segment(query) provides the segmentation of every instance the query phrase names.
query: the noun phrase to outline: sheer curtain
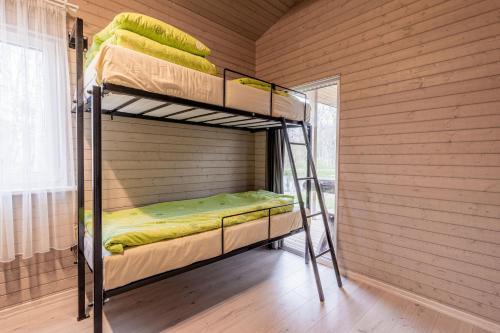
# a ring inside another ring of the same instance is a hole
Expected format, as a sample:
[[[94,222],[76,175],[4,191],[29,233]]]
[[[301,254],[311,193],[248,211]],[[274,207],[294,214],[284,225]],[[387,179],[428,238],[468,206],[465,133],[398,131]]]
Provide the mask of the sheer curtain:
[[[74,245],[75,197],[75,187],[70,109],[69,76],[67,52],[66,10],[41,0],[0,0],[0,181],[0,262],[13,261],[18,254],[27,259],[35,253],[47,252],[51,249],[66,249]]]

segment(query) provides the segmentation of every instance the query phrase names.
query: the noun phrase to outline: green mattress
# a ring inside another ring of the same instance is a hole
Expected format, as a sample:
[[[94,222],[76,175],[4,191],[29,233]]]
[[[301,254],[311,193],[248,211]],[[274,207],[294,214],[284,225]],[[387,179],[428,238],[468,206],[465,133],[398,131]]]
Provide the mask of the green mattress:
[[[294,197],[261,190],[231,194],[225,193],[203,198],[187,200],[166,202],[140,207],[111,212],[103,212],[102,238],[104,247],[111,253],[122,253],[126,247],[138,246],[160,241],[177,238],[220,228],[223,217],[287,204],[291,205],[271,209],[271,215],[279,214],[292,211],[293,207]],[[258,219],[268,215],[268,209],[224,219],[224,227]],[[92,218],[91,213],[87,212],[85,221],[87,232],[92,235]]]

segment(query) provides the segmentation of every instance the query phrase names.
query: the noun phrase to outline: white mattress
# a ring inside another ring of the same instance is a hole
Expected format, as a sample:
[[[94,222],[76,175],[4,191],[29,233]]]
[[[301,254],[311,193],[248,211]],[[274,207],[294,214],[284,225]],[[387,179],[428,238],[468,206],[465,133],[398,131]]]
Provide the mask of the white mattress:
[[[126,249],[123,254],[111,254],[103,248],[104,284],[104,289],[113,289],[144,278],[175,269],[187,266],[196,262],[215,257],[221,254],[221,229],[219,229],[174,239]],[[224,248],[226,253],[239,248],[267,239],[268,235],[268,217],[224,228]],[[302,219],[299,209],[295,211],[271,216],[271,238],[277,237],[302,227]],[[93,248],[93,241],[91,235],[86,235],[84,252],[88,263],[92,268]]]
[[[122,47],[111,45],[105,45],[100,52],[85,70],[85,91],[89,90],[95,84],[109,83],[161,94],[166,94],[192,100],[218,105],[223,105],[223,78],[207,74]],[[265,115],[270,115],[270,93],[265,91],[227,80],[226,95],[226,106],[233,108]],[[293,96],[283,96],[273,93],[273,111],[272,116],[279,117],[284,117],[291,120],[304,120],[304,102]],[[172,110],[168,108],[147,115],[160,116],[166,115]],[[309,120],[310,106],[306,105],[306,121]],[[102,107],[106,109],[105,100]]]

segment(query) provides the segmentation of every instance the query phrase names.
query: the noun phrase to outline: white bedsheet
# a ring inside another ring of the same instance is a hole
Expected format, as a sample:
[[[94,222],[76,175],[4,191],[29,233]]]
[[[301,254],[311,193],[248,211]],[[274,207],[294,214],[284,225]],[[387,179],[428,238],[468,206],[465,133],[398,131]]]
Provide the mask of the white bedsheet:
[[[165,94],[202,102],[218,105],[223,105],[223,78],[204,73],[125,48],[113,45],[105,45],[85,71],[85,90],[90,89],[93,84],[110,83],[156,93]],[[265,115],[270,115],[270,96],[268,92],[228,80],[226,90],[226,106]],[[304,102],[294,96],[284,96],[273,94],[273,117],[284,117],[291,120],[304,120]],[[308,121],[310,106],[306,105],[306,121]]]
[[[103,248],[104,284],[104,289],[112,289],[157,274],[186,266],[196,262],[215,257],[221,254],[221,229],[210,231],[179,238],[126,249],[123,254],[111,254]],[[224,248],[226,253],[239,248],[267,239],[268,233],[268,217],[224,228]],[[299,209],[291,212],[271,216],[271,238],[277,237],[302,227],[302,219]],[[90,235],[86,235],[84,252],[88,263],[92,268],[93,248],[93,240]]]

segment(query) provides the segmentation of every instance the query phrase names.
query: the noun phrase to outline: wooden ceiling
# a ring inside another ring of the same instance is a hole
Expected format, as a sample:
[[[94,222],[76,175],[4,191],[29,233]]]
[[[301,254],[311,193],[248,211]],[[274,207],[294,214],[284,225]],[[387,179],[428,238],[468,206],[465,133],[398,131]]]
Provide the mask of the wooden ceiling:
[[[293,6],[302,0],[168,0],[191,11],[238,33],[243,36],[255,41],[276,22]]]
[[[321,88],[317,90],[317,102],[320,103],[328,105],[333,107],[337,107],[337,90],[338,86],[336,84],[327,87]]]

